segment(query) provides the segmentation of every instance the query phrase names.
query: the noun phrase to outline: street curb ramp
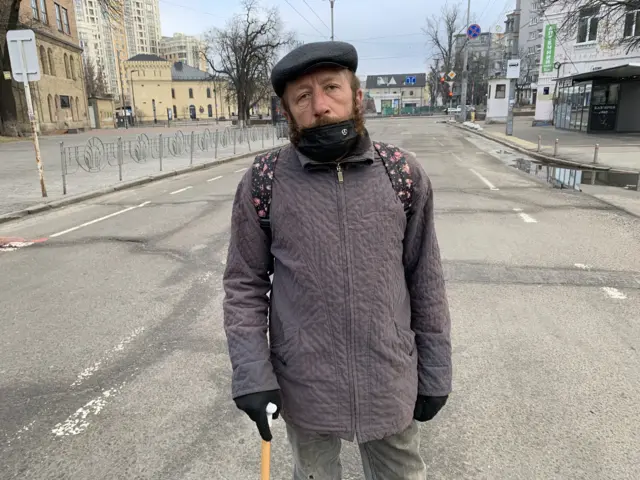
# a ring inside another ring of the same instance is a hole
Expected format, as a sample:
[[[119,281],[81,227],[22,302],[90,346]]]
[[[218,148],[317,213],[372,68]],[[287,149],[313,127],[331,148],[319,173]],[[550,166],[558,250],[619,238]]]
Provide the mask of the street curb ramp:
[[[193,165],[187,167],[181,168],[122,182],[115,185],[83,193],[52,201],[39,204],[20,210],[0,215],[0,224],[18,220],[28,216],[52,210],[116,192],[172,177],[183,175],[197,171],[202,170],[248,158],[254,157],[260,154],[272,151],[275,147],[257,150],[252,152],[226,158]]]

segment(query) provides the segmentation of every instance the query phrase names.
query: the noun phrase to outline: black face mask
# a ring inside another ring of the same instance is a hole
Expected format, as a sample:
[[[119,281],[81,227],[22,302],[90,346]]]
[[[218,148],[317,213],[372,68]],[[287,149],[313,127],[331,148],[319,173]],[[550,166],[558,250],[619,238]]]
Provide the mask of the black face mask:
[[[357,143],[358,135],[356,129],[354,120],[347,120],[339,123],[314,127],[302,130],[299,142],[297,146],[298,150],[313,161],[322,162],[334,162],[340,159],[349,153]]]

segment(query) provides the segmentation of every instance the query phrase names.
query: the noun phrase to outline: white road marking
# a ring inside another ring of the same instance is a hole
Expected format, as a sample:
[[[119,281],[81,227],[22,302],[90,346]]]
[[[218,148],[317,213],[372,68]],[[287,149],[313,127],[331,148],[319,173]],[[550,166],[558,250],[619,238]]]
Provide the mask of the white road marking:
[[[605,293],[608,296],[613,299],[618,299],[622,300],[627,298],[627,297],[624,293],[617,289],[612,287],[602,287],[602,289]]]
[[[442,142],[438,141],[437,142],[438,144],[443,147],[445,146]]]
[[[9,252],[17,250],[17,249],[29,246],[33,244],[33,242],[25,242],[17,241],[15,242],[10,242],[0,247],[0,252]]]
[[[97,361],[91,366],[86,368],[78,375],[76,380],[70,385],[73,387],[81,384],[85,380],[90,377],[99,370],[102,365],[109,362],[111,360],[115,353],[122,351],[126,345],[130,343],[139,335],[144,332],[144,327],[139,327],[135,329],[126,337],[104,355],[103,358]]]
[[[139,205],[130,207],[124,209],[102,217],[96,219],[57,233],[50,235],[50,238],[54,238],[77,230],[84,227],[97,223],[116,216],[130,211],[136,209],[143,207],[152,202],[147,201]]]
[[[577,268],[585,270],[589,270],[593,268],[591,265],[587,264],[576,263],[573,265]]]
[[[64,421],[56,424],[52,430],[53,434],[58,437],[62,436],[77,435],[81,433],[87,429],[90,423],[87,419],[91,415],[97,416],[107,404],[108,400],[118,394],[126,382],[118,387],[103,391],[101,395],[88,402],[71,415]]]
[[[235,173],[239,173],[247,170],[249,168],[247,167],[239,169],[235,171],[233,172]]]
[[[180,193],[181,193],[188,190],[193,188],[192,186],[188,186],[181,189],[171,192],[170,191],[170,195],[174,195]]]
[[[35,419],[28,424],[24,426],[19,430],[16,433],[13,437],[6,437],[6,441],[7,445],[10,445],[12,441],[21,439],[22,434],[28,432],[35,422]]]
[[[207,182],[212,182],[217,180],[223,177],[224,176],[218,176],[207,180]]]
[[[468,169],[475,175],[493,191],[495,191],[500,190],[494,186],[491,182],[475,170],[473,169]]]
[[[513,208],[514,212],[518,213],[518,216],[526,223],[537,223],[537,220],[527,214],[522,212],[522,209],[518,208]]]

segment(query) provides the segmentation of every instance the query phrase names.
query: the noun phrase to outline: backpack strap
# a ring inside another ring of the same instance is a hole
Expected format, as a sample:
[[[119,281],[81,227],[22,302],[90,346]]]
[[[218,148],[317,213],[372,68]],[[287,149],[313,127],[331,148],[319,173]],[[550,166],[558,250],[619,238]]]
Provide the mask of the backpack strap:
[[[411,176],[411,168],[405,155],[401,149],[391,144],[387,144],[380,142],[373,143],[375,149],[378,153],[386,169],[393,188],[403,205],[405,213],[408,217],[412,205],[414,189],[413,182]]]
[[[280,150],[278,149],[256,156],[252,168],[252,184],[251,188],[253,204],[260,221],[261,226],[270,237],[270,210],[272,194],[272,186],[275,169]]]

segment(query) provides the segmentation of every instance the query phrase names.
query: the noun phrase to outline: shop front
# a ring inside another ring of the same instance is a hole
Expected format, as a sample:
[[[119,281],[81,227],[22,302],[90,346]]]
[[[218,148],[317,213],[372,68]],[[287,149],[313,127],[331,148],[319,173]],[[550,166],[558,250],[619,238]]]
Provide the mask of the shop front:
[[[640,64],[630,64],[623,66],[594,71],[569,77],[558,79],[556,102],[554,110],[554,125],[559,129],[581,131],[589,133],[621,132],[640,132]]]

